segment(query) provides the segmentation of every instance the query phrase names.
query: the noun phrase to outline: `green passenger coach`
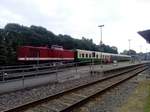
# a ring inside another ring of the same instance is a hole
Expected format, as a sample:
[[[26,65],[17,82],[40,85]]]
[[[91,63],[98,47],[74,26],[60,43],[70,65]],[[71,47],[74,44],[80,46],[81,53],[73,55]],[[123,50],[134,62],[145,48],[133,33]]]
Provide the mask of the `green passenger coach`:
[[[83,50],[77,49],[76,52],[76,61],[91,61],[89,60],[100,62],[102,60],[103,62],[107,62],[106,63],[111,61],[111,55],[108,54],[110,53],[104,53],[93,51]]]
[[[110,63],[114,61],[114,60],[119,61],[129,61],[131,57],[132,56],[124,55],[117,54],[107,53],[102,52],[92,51],[84,50],[76,49],[75,60],[78,61],[88,61],[101,62],[102,61],[104,63]]]

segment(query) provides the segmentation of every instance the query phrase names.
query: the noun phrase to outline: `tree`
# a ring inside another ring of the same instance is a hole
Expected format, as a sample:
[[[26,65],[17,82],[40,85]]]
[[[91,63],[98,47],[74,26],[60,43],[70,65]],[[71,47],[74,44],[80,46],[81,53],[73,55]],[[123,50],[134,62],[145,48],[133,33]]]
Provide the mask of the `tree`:
[[[136,51],[131,49],[132,50],[125,50],[120,54],[131,55],[136,55],[137,54]]]
[[[136,55],[136,51],[131,49],[130,51],[129,49],[129,55]]]
[[[27,45],[34,46],[44,46],[59,45],[63,46],[66,49],[79,49],[97,51],[101,51],[101,48],[103,52],[113,53],[117,53],[117,48],[113,46],[111,47],[107,45],[104,44],[101,46],[95,44],[92,39],[87,39],[89,38],[82,37],[82,39],[75,39],[68,35],[67,34],[63,35],[62,34],[56,35],[52,32],[47,30],[46,28],[39,26],[31,25],[33,26],[28,27],[14,23],[9,23],[3,28],[5,29],[0,29],[0,63],[5,64],[15,64],[16,62],[16,52],[18,47],[21,46]]]
[[[7,62],[7,52],[8,54],[7,49],[7,45],[5,39],[5,34],[3,30],[0,30],[0,64],[6,64]]]

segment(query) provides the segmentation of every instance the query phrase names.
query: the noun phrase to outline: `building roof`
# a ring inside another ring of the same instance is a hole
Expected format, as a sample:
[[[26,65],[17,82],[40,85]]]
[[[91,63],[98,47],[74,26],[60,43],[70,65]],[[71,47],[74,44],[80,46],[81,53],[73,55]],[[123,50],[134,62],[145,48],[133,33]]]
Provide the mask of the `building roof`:
[[[145,30],[143,31],[139,31],[138,34],[142,36],[149,44],[150,42],[150,30]]]

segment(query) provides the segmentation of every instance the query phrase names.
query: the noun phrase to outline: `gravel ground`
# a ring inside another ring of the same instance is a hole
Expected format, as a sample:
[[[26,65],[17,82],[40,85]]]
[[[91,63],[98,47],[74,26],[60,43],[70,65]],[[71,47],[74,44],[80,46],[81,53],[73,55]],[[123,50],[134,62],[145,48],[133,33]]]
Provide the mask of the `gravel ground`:
[[[2,111],[16,106],[22,104],[35,100],[39,99],[40,98],[47,97],[45,96],[51,95],[69,88],[73,87],[90,82],[100,79],[103,76],[101,75],[97,75],[95,74],[93,75],[89,73],[88,77],[84,77],[80,78],[80,80],[78,79],[72,80],[65,82],[62,83],[50,84],[39,87],[34,88],[30,89],[25,89],[21,91],[12,92],[7,94],[0,95],[0,111]]]
[[[102,95],[98,96],[94,98],[89,102],[87,102],[87,103],[83,105],[78,109],[73,110],[73,112],[118,112],[117,109],[123,105],[123,104],[127,102],[128,97],[132,94],[138,85],[141,80],[145,79],[146,76],[147,78],[147,74],[148,74],[150,70],[146,70],[148,71],[145,71],[141,73],[137,76],[114,88]],[[150,77],[150,74],[149,75]]]

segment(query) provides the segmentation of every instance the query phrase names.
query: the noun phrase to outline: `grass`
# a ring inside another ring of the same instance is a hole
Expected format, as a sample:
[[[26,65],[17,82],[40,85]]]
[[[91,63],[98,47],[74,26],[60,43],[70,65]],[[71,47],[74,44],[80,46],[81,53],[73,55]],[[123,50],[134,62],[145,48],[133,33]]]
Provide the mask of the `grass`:
[[[146,100],[146,103],[144,107],[144,112],[150,112],[150,83],[149,85],[149,94]]]
[[[124,103],[126,104],[123,104],[120,108],[116,109],[119,110],[116,112],[150,112],[150,81],[145,81],[141,82],[137,88],[135,90],[132,95],[128,98],[127,102]]]

